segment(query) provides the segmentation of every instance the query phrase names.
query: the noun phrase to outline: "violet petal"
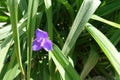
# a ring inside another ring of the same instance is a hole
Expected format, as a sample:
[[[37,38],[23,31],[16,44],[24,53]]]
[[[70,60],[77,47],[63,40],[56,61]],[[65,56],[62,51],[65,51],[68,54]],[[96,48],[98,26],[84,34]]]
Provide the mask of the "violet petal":
[[[47,51],[53,50],[52,49],[52,43],[49,39],[45,39],[44,41],[43,48]]]
[[[37,29],[36,32],[36,39],[43,38],[48,38],[48,36],[47,32],[43,31],[39,29]]]
[[[41,49],[42,49],[41,42],[39,42],[36,40],[34,40],[32,45],[32,49],[33,51],[37,51]]]

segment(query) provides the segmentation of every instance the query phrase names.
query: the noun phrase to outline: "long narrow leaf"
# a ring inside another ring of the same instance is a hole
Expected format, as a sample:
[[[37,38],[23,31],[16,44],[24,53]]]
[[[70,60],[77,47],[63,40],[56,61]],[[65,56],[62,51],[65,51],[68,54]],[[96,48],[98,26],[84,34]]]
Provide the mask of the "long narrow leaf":
[[[52,17],[52,4],[51,0],[44,0],[46,13],[47,19],[48,31],[49,36],[52,41],[53,35],[53,24],[52,20],[53,22]]]
[[[90,54],[88,60],[87,58],[87,62],[85,64],[83,69],[81,73],[81,79],[84,80],[85,78],[94,67],[97,63],[99,56],[93,45],[92,44]]]
[[[20,73],[19,66],[19,65],[16,61],[16,57],[14,56],[15,52],[15,50],[12,55],[11,60],[8,67],[6,71],[7,71],[4,76],[3,79],[4,80],[11,80],[15,79],[16,76]],[[9,78],[8,79],[8,77],[9,77]]]
[[[28,11],[28,16],[27,29],[27,62],[28,60],[27,69],[27,80],[30,80],[30,74],[31,68],[31,64],[32,50],[32,43],[34,36],[34,32],[36,21],[36,15],[38,6],[39,0],[29,0]]]
[[[103,34],[98,30],[90,24],[87,24],[86,27],[86,29],[96,41],[103,51],[111,63],[114,68],[118,73],[120,76],[120,64],[119,57],[120,59],[120,54],[111,42],[107,39],[105,35]]]
[[[100,3],[100,1],[98,0],[84,0],[81,7],[80,8],[80,9],[75,19],[70,32],[65,43],[63,48],[62,51],[65,55],[68,55],[70,50],[71,50],[76,41],[80,34],[83,30],[85,25],[91,16],[95,11],[98,7]]]
[[[8,2],[8,8],[10,13],[10,17],[12,26],[13,36],[15,45],[15,49],[16,53],[15,51],[17,58],[17,59],[19,63],[19,64],[22,74],[24,77],[25,79],[25,74],[23,68],[21,58],[20,45],[19,35],[17,25],[18,21],[17,20],[18,16],[17,15],[18,4],[18,0],[7,0]]]
[[[116,22],[109,21],[100,17],[96,15],[92,15],[91,19],[93,19],[107,24],[112,26],[116,28],[120,28],[120,24],[114,23]]]
[[[96,12],[97,15],[104,16],[110,13],[111,13],[116,10],[120,9],[120,1],[118,0],[114,0],[112,1],[110,2],[112,3],[108,3],[108,4],[103,6],[99,8],[98,9]],[[106,0],[105,2],[107,2]]]
[[[53,45],[53,51],[50,52],[50,56],[51,55],[53,60],[57,67],[57,68],[59,71],[63,79],[64,80],[81,80],[80,77],[73,67],[69,61],[63,54],[59,48],[54,44]]]
[[[44,0],[45,6],[45,8],[47,19],[48,33],[51,40],[53,40],[53,20],[52,16],[53,18],[52,13],[52,4],[51,0]],[[56,76],[54,74],[55,70],[55,66],[52,59],[50,55],[49,56],[49,67],[50,75],[50,79],[55,80],[57,80],[55,78]]]
[[[4,77],[3,80],[14,80],[16,76],[20,73],[20,72],[19,68],[18,70],[19,66],[17,63],[12,69],[8,70],[8,71]]]

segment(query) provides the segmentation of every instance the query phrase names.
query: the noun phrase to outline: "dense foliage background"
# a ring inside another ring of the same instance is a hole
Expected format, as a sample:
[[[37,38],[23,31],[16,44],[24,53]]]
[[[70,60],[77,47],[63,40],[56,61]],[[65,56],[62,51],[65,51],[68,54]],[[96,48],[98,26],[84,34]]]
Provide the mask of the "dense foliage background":
[[[120,54],[119,52],[120,48],[120,29],[119,31],[120,25],[120,1],[118,0],[60,0],[0,0],[0,80],[31,80],[86,80],[120,80],[120,60],[119,62]],[[36,51],[32,51],[32,43],[34,38],[35,30],[38,28],[45,31],[49,33],[49,38],[53,43],[53,50],[48,52],[44,50]]]

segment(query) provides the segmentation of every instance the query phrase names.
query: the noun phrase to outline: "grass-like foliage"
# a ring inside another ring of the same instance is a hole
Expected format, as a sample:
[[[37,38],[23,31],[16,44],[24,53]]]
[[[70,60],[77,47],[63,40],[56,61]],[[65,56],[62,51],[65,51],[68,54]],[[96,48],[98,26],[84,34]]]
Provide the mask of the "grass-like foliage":
[[[0,0],[0,80],[105,80],[120,80],[120,54],[119,52],[120,48],[119,43],[120,45],[120,11],[119,13],[120,7],[120,1],[118,0],[61,0]]]

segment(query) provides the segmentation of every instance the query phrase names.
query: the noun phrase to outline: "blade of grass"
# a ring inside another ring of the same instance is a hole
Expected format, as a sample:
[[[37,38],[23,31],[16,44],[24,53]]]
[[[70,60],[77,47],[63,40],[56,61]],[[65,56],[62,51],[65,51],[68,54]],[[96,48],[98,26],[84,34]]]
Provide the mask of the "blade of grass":
[[[66,55],[68,55],[70,51],[75,43],[80,34],[83,30],[85,25],[91,16],[95,11],[98,7],[100,3],[100,1],[98,0],[84,0],[80,8],[80,10],[79,10],[77,15],[74,21],[71,29],[68,36],[66,41],[63,47],[62,52]]]
[[[38,6],[39,0],[29,0],[28,9],[28,16],[27,29],[27,62],[28,60],[27,67],[27,80],[30,80],[30,74],[31,68],[31,64],[32,50],[32,43],[34,36],[34,32],[36,21],[36,15]]]
[[[15,47],[15,51],[16,55],[20,68],[21,72],[23,76],[23,79],[25,79],[25,75],[22,64],[21,58],[20,45],[19,35],[17,25],[18,22],[17,19],[18,18],[17,13],[18,9],[17,11],[18,7],[18,0],[7,0],[8,4],[8,8],[10,13],[10,18],[12,26],[13,35]]]
[[[51,20],[53,20],[52,16],[53,18],[52,13],[52,4],[51,0],[44,0],[45,6],[45,8],[47,19],[48,33],[51,40],[53,40],[53,21]],[[55,73],[54,75],[55,70],[55,66],[52,59],[50,55],[49,56],[49,66],[50,76],[50,80],[55,80],[56,78]]]
[[[49,52],[49,53],[51,56],[53,60],[57,67],[57,68],[59,71],[63,79],[64,80],[81,80],[80,76],[78,74],[73,67],[69,61],[65,56],[64,54],[63,56],[63,54],[59,48],[54,44],[53,45],[53,51]]]
[[[53,18],[52,13],[52,5],[51,0],[44,0],[46,13],[47,19],[48,32],[49,36],[52,41],[53,37],[53,21],[51,20],[53,20],[52,16]]]
[[[116,28],[120,28],[120,24],[118,24],[114,22],[104,19],[96,15],[92,15],[91,18],[92,19],[105,23],[112,26]]]
[[[120,59],[120,54],[111,42],[107,39],[105,35],[103,34],[93,26],[91,24],[87,24],[86,26],[86,30],[88,31],[98,44],[101,48],[109,60],[116,71],[120,76],[120,64],[119,57]]]
[[[99,56],[94,46],[92,44],[91,48],[89,58],[88,58],[86,63],[85,64],[81,73],[81,79],[84,80],[85,78],[94,67],[97,63]]]

